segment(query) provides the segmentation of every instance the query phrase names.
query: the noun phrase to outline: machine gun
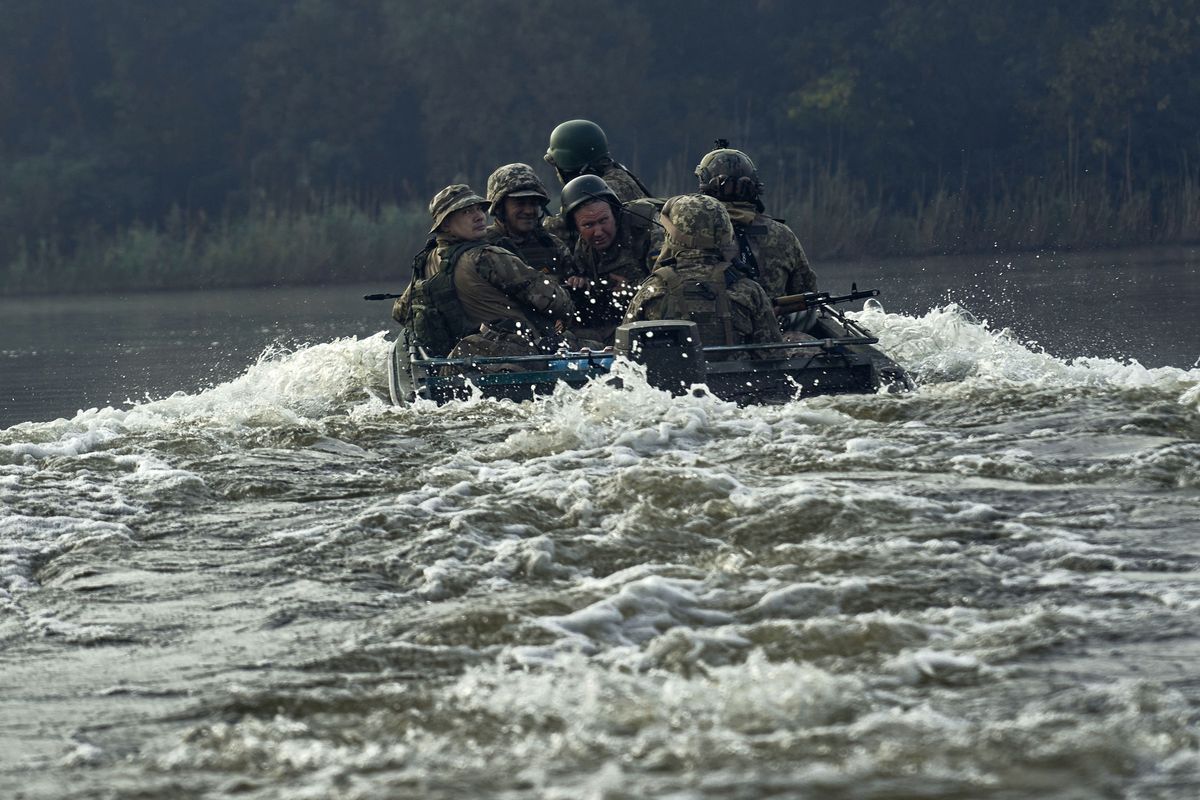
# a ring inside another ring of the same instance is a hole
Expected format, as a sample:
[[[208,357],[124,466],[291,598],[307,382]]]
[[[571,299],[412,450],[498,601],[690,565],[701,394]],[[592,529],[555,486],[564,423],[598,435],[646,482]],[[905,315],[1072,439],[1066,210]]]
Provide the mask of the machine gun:
[[[879,290],[857,290],[856,285],[852,284],[851,292],[845,295],[833,296],[826,292],[810,292],[781,296],[772,299],[775,315],[780,316],[806,311],[822,305],[832,305],[875,297],[879,295]]]

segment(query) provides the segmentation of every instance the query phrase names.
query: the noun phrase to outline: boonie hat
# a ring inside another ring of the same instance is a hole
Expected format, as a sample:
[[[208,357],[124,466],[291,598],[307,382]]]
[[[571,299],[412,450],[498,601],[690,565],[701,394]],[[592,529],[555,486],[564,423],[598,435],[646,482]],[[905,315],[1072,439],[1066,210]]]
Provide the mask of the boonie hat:
[[[488,200],[478,195],[467,184],[454,184],[444,188],[435,195],[429,204],[429,211],[433,219],[433,224],[430,230],[431,234],[435,232],[446,218],[455,211],[475,205],[488,205]]]

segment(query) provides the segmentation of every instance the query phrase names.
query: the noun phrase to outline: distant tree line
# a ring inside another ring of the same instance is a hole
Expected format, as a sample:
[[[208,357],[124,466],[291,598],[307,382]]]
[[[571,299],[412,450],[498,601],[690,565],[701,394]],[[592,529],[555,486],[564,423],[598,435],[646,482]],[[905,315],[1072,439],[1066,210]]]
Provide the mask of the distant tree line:
[[[517,160],[552,177],[540,158],[553,125],[573,117],[593,118],[607,130],[614,154],[665,196],[694,188],[693,167],[719,136],[753,156],[768,187],[769,212],[788,218],[815,256],[954,251],[997,245],[1009,248],[1094,246],[1200,239],[1200,0],[1014,0],[1000,5],[967,0],[660,0],[638,4],[621,0],[460,0],[450,5],[411,0],[0,0],[0,291],[35,291],[59,285],[83,288],[339,279],[384,275],[421,232],[424,201],[441,186],[463,179],[481,189],[492,168]],[[295,251],[258,273],[278,236]],[[297,226],[307,230],[319,259],[296,247]]]

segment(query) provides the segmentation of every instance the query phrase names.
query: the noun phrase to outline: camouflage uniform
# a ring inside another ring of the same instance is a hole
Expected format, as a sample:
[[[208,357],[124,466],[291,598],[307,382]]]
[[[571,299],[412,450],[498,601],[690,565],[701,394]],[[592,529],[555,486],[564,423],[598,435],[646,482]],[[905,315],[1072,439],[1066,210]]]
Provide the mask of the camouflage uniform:
[[[494,171],[488,180],[487,200],[490,204],[489,211],[496,221],[488,227],[485,239],[491,244],[510,249],[529,265],[543,272],[552,274],[561,279],[576,273],[574,262],[571,252],[562,239],[546,231],[541,224],[528,234],[520,234],[511,230],[504,219],[504,200],[509,197],[534,197],[541,201],[543,209],[549,202],[549,195],[544,185],[528,165],[517,163],[503,166]]]
[[[597,251],[581,238],[576,244],[575,259],[580,274],[597,284],[600,290],[596,295],[597,305],[593,305],[584,322],[584,328],[577,329],[581,336],[611,344],[616,328],[620,323],[627,305],[639,286],[650,274],[663,243],[662,228],[655,223],[660,203],[650,198],[623,203],[616,215],[617,231],[613,244],[603,252]],[[612,291],[613,283],[621,287],[620,291]]]
[[[747,247],[756,269],[758,282],[765,288],[771,297],[817,291],[817,278],[797,237],[788,226],[757,211],[752,203],[740,201],[728,201],[724,204],[734,224],[736,241],[744,259],[749,263],[746,252]]]
[[[771,300],[759,284],[739,274],[726,256],[733,239],[732,224],[722,204],[704,195],[686,195],[669,200],[663,210],[662,219],[667,231],[663,252],[652,275],[642,284],[627,310],[624,321],[682,319],[697,322],[703,345],[765,344],[783,341],[779,325],[774,315]]]
[[[453,279],[454,293],[467,322],[480,327],[480,333],[467,335],[459,344],[473,347],[473,355],[511,355],[528,353],[533,343],[554,333],[555,320],[568,320],[574,316],[574,307],[569,295],[554,277],[533,269],[507,249],[481,243],[461,253],[454,267]],[[435,246],[425,257],[423,275],[426,280],[442,271],[451,252],[464,241],[440,229],[441,224],[452,211],[485,202],[464,185],[453,185],[439,192],[429,206],[434,219]],[[392,316],[407,324],[414,282],[410,284],[396,304]]]
[[[485,239],[490,244],[511,250],[530,266],[544,273],[552,274],[560,280],[577,273],[573,256],[561,239],[540,228],[523,237],[508,231],[501,222],[495,221],[488,227]]]
[[[755,166],[748,156],[740,151],[723,147],[705,155],[696,169],[700,192],[720,200],[725,206],[734,225],[736,247],[751,275],[763,285],[772,297],[817,290],[817,280],[806,255],[796,236],[782,221],[765,216],[761,198],[763,187]]]
[[[543,159],[554,168],[561,182],[565,185],[571,178],[586,174],[599,176],[606,182],[622,203],[652,196],[645,185],[627,168],[614,160],[608,150],[607,136],[599,126],[587,120],[569,120],[556,127],[551,134],[549,148]],[[576,241],[576,233],[560,216],[548,217],[545,223],[546,229],[573,247]]]

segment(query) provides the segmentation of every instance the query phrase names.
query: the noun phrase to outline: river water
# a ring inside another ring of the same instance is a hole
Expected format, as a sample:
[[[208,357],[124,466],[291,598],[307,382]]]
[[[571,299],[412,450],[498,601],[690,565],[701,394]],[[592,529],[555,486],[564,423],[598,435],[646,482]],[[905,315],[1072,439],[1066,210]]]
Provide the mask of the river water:
[[[782,406],[741,408],[705,397],[668,398],[627,373],[624,388],[597,385],[520,404],[480,400],[396,408],[385,403],[386,308],[357,301],[360,288],[3,301],[0,354],[0,606],[0,797],[27,798],[998,798],[1192,798],[1200,795],[1200,348],[1194,309],[1200,298],[1200,257],[1191,249],[1121,253],[863,263],[820,270],[826,289],[878,286],[883,304],[854,313],[920,382],[913,394],[803,398]]]

